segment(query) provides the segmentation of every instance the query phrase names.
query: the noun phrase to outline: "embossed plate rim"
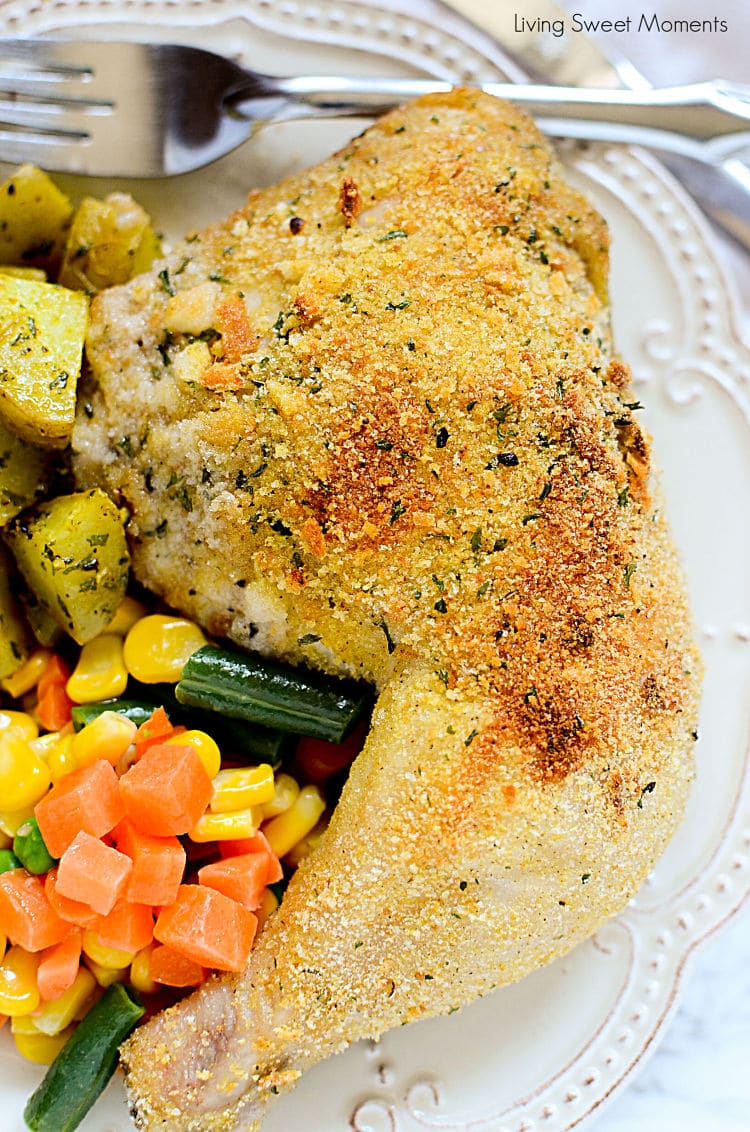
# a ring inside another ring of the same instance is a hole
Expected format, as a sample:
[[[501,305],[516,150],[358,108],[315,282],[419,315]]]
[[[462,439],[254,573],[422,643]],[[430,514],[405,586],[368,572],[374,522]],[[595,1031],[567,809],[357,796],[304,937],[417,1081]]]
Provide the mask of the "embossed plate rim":
[[[404,1081],[381,1079],[382,1088],[353,1097],[342,1127],[364,1132],[437,1128],[481,1132],[562,1132],[586,1122],[621,1087],[651,1048],[675,1007],[680,986],[695,951],[748,897],[747,883],[721,888],[732,874],[732,857],[746,861],[739,872],[746,873],[750,838],[750,810],[747,755],[741,756],[741,775],[726,826],[705,866],[655,908],[639,908],[638,901],[604,931],[595,946],[606,949],[620,932],[634,953],[624,976],[622,995],[581,1050],[572,1051],[568,1062],[508,1108],[472,1117],[451,1116],[442,1109],[440,1084],[425,1070],[421,1080],[409,1071]],[[469,79],[492,74],[493,66],[476,47],[459,43],[440,28],[375,6],[322,0],[315,4],[290,0],[212,0],[49,0],[28,5],[12,0],[0,0],[0,28],[13,34],[88,29],[103,36],[102,24],[123,26],[136,19],[138,36],[146,37],[150,26],[179,38],[213,42],[229,19],[292,33],[291,18],[302,13],[302,30],[293,32],[299,43],[332,41],[344,47],[355,40],[395,52],[404,65],[420,67],[441,77]],[[726,383],[750,430],[750,353],[736,330],[736,303],[711,248],[705,224],[692,205],[650,155],[599,146],[584,150],[567,150],[570,166],[601,191],[630,196],[624,205],[645,224],[658,225],[665,206],[673,224],[682,225],[685,246],[694,245],[691,269],[706,276],[698,280],[695,321],[709,314],[714,320],[713,340],[723,343],[724,361],[711,369],[700,336],[683,348],[675,364],[684,364],[697,382]],[[613,1061],[605,1043],[617,1009],[634,1000],[628,1048]],[[658,959],[665,973],[654,1006],[637,1020],[642,979]],[[676,405],[701,396],[689,383],[675,388]],[[666,363],[658,357],[663,344],[656,328],[653,367],[657,380]],[[105,1108],[95,1110],[82,1127],[101,1132]],[[635,954],[650,931],[656,944],[647,957]],[[121,1103],[116,1095],[106,1113],[109,1120],[120,1122]],[[713,310],[701,313],[699,299],[714,291]],[[28,1078],[30,1073],[14,1061],[12,1071]]]

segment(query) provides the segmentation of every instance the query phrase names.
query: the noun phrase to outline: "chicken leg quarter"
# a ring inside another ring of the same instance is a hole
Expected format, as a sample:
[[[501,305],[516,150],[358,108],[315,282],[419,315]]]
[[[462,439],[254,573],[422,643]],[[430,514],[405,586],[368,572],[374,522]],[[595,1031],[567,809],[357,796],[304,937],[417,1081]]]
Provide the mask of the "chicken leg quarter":
[[[456,1008],[562,955],[624,906],[651,868],[682,816],[693,768],[699,670],[685,594],[625,365],[613,356],[607,306],[608,238],[603,219],[569,186],[542,136],[520,111],[471,90],[459,90],[393,111],[323,164],[250,196],[244,209],[181,244],[155,271],[103,294],[94,302],[88,354],[91,369],[74,438],[78,482],[102,484],[129,509],[134,572],[146,586],[217,634],[274,656],[372,680],[379,692],[371,730],[320,845],[300,867],[241,975],[219,978],[140,1029],[122,1049],[134,1117],[139,1128],[189,1132],[258,1127],[270,1102],[318,1059],[395,1026]]]

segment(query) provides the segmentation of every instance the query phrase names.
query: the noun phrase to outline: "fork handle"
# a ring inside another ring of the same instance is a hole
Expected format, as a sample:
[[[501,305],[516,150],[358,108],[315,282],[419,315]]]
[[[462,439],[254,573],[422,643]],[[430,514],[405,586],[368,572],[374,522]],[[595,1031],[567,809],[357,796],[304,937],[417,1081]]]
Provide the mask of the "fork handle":
[[[618,141],[639,141],[706,160],[705,145],[710,141],[715,151],[710,155],[718,160],[737,148],[737,142],[750,138],[750,88],[717,81],[638,91],[549,86],[533,84],[480,83],[482,91],[524,105],[549,132],[560,135]],[[262,80],[270,118],[275,120],[313,115],[343,116],[372,115],[387,111],[404,101],[424,94],[448,92],[453,84],[431,80],[309,76],[282,78],[264,76]],[[235,114],[257,117],[258,91],[256,75],[251,89],[234,91],[230,101]]]

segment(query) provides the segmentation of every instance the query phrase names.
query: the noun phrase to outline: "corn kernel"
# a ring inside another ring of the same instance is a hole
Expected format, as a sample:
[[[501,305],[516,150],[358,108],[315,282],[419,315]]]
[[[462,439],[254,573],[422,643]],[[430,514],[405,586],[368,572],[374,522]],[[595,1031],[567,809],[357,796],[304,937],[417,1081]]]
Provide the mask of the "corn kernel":
[[[14,839],[20,827],[34,815],[34,807],[30,806],[19,810],[9,811],[0,811],[0,832]]]
[[[60,731],[53,731],[44,733],[35,738],[28,741],[32,750],[46,761],[49,753],[60,740],[64,732]]]
[[[40,956],[26,951],[15,944],[7,951],[0,966],[0,1013],[13,1017],[34,1013],[39,1005],[40,997],[37,985],[37,970]]]
[[[102,633],[82,646],[75,669],[67,681],[66,690],[68,695],[75,703],[84,704],[113,698],[122,694],[126,688],[128,676],[123,660],[123,650],[121,637],[112,633]]]
[[[257,766],[219,771],[213,778],[214,791],[209,807],[213,813],[226,813],[269,802],[273,799],[275,792],[273,768],[268,764],[261,764]]]
[[[328,817],[324,814],[311,831],[294,845],[287,853],[284,859],[286,863],[295,868],[317,847],[328,825]]]
[[[111,948],[102,944],[97,934],[92,930],[86,930],[83,935],[82,950],[92,961],[102,967],[118,970],[130,965],[134,957],[134,953],[123,950]]]
[[[144,683],[175,682],[179,680],[185,663],[192,654],[206,644],[206,639],[197,625],[185,619],[159,614],[153,614],[140,619],[129,631],[125,639],[123,653],[126,670],[136,679]]]
[[[263,820],[277,816],[291,807],[299,794],[299,785],[293,777],[285,773],[281,773],[276,776],[274,797],[262,806]]]
[[[12,698],[17,699],[24,695],[35,687],[48,665],[53,655],[52,651],[45,649],[37,649],[29,658],[15,673],[0,682],[0,687],[9,694]]]
[[[145,994],[155,993],[159,988],[160,984],[156,983],[150,976],[150,963],[152,946],[148,946],[137,953],[131,964],[129,981],[138,992]]]
[[[313,785],[307,785],[301,789],[297,798],[290,808],[264,825],[263,831],[277,856],[283,857],[313,829],[325,808],[325,801],[319,788]]]
[[[80,967],[71,986],[55,999],[44,1003],[34,1015],[34,1023],[39,1031],[48,1035],[58,1034],[72,1023],[80,1011],[90,1000],[97,984],[94,976],[86,967]]]
[[[262,816],[259,807],[251,807],[242,810],[221,814],[205,813],[188,835],[192,841],[203,842],[251,838],[256,831]]]
[[[220,750],[214,739],[204,731],[196,730],[189,730],[166,740],[166,745],[190,746],[194,749],[210,778],[213,779],[220,770],[221,760]]]
[[[75,1029],[74,1024],[66,1029],[55,1035],[48,1035],[40,1032],[28,1033],[13,1031],[14,1042],[19,1053],[27,1060],[39,1065],[51,1065],[66,1044]]]
[[[123,756],[135,737],[137,726],[133,721],[113,711],[104,711],[72,737],[71,753],[78,767],[85,767],[99,759],[104,759],[113,765]]]
[[[27,741],[13,733],[6,731],[0,735],[0,796],[4,810],[13,811],[36,804],[47,791],[51,780],[49,769],[43,759],[34,752]]]
[[[105,988],[117,981],[125,981],[128,975],[129,967],[119,968],[114,968],[106,967],[94,962],[90,957],[84,955],[84,962],[93,975],[97,983],[100,987]]]
[[[259,931],[268,919],[279,906],[279,901],[276,895],[272,889],[266,888],[263,892],[259,906],[253,911],[258,921],[258,926],[257,930]]]
[[[100,987],[96,981],[90,997],[82,1001],[74,1016],[74,1022],[79,1022],[83,1020],[104,992],[104,988]]]
[[[79,767],[73,751],[73,744],[74,734],[60,735],[56,743],[51,747],[46,756],[46,760],[49,767],[53,784],[66,775]]]
[[[0,735],[7,733],[12,733],[27,741],[35,740],[38,736],[38,727],[34,719],[28,713],[6,710],[0,710]]]
[[[107,633],[125,636],[137,621],[146,616],[147,612],[146,607],[131,596],[126,596],[116,611],[113,619],[107,627]]]
[[[18,1015],[10,1019],[11,1026],[10,1027],[13,1034],[31,1035],[40,1033],[35,1024],[33,1015]]]

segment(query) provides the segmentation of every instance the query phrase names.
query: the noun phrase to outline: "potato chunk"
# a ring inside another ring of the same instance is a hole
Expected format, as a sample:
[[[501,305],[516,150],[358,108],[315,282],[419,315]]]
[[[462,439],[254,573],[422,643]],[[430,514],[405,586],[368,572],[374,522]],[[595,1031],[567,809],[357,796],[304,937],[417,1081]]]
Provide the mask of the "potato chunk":
[[[11,586],[12,570],[12,562],[5,548],[0,543],[0,679],[4,679],[14,673],[26,660],[31,650],[32,642],[29,630],[13,595]]]
[[[9,179],[0,186],[0,263],[36,266],[53,272],[59,264],[67,227],[73,212],[73,206],[70,200],[43,171],[32,165],[26,164],[19,167]]]
[[[17,596],[32,633],[38,643],[44,647],[55,649],[65,637],[63,630],[36,595],[22,584]]]
[[[59,282],[67,287],[94,293],[106,287],[126,282],[134,275],[148,269],[160,250],[159,242],[151,227],[149,215],[128,193],[112,193],[104,201],[86,196],[76,211],[65,247]]]
[[[6,424],[25,440],[48,447],[63,447],[67,443],[74,423],[76,391],[88,318],[88,301],[85,295],[51,284],[32,281],[0,274],[0,415]]]
[[[95,489],[45,501],[14,519],[6,532],[6,538],[26,582],[58,624],[81,645],[107,628],[124,596],[128,579],[129,559],[122,519],[116,506],[102,490]]]
[[[47,273],[42,268],[11,265],[0,265],[0,274],[12,276],[38,282],[47,282]]]
[[[0,526],[5,524],[25,507],[29,506],[44,489],[49,469],[50,454],[37,447],[27,444],[0,421]]]

